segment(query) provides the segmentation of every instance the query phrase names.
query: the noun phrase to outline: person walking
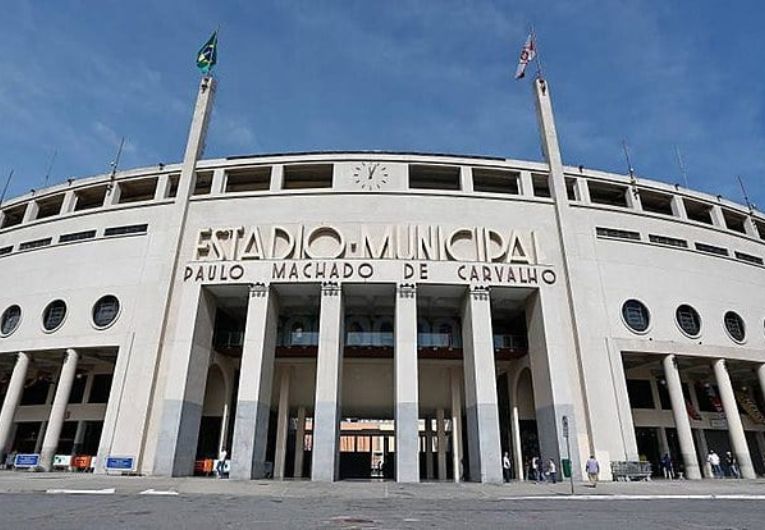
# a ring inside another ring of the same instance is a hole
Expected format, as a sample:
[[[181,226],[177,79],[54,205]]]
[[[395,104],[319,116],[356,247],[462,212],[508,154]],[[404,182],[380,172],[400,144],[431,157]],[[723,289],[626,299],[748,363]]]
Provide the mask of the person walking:
[[[531,461],[531,473],[533,478],[535,482],[539,481],[541,477],[540,475],[539,464],[539,458],[536,456],[534,456]]]
[[[227,458],[227,451],[224,449],[222,449],[219,454],[218,460],[216,464],[216,472],[217,478],[222,479],[224,474],[225,466],[225,462]]]
[[[714,450],[710,450],[706,460],[710,464],[714,478],[722,478],[722,471],[720,463],[720,458]]]
[[[585,468],[591,487],[596,488],[599,477],[599,464],[594,455],[590,455],[589,459],[586,462]]]
[[[725,464],[729,475],[736,479],[741,478],[737,460],[735,456],[729,451],[725,454]]]
[[[549,459],[548,468],[548,476],[553,484],[557,483],[557,468],[555,463],[553,459],[551,458]]]
[[[503,456],[502,464],[503,468],[503,472],[504,482],[510,482],[511,478],[511,463],[509,453],[505,452]]]
[[[674,472],[672,460],[669,454],[665,453],[660,462],[663,473],[665,479],[674,479]]]

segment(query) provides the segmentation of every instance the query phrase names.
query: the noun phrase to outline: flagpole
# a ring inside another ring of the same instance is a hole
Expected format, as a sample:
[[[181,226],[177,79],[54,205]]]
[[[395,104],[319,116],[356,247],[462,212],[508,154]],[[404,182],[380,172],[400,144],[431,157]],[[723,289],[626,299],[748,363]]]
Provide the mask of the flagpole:
[[[533,24],[530,28],[530,32],[532,40],[532,44],[536,55],[537,77],[539,79],[544,79],[542,71],[543,71],[542,66],[541,55],[539,52],[535,30]]]

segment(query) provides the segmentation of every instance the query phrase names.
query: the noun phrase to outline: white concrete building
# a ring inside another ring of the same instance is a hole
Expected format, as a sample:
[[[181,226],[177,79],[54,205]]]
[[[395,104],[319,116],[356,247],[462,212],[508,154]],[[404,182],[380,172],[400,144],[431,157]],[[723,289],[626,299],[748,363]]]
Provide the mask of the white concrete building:
[[[655,463],[667,452],[688,478],[702,477],[708,450],[735,454],[744,477],[764,473],[765,305],[765,217],[730,201],[662,183],[562,165],[547,87],[539,80],[534,87],[546,161],[540,163],[494,158],[371,152],[315,153],[200,159],[215,82],[202,81],[184,162],[68,182],[5,202],[0,209],[0,384],[4,396],[0,417],[0,445],[5,452],[39,453],[46,469],[56,454],[97,456],[96,472],[102,472],[108,456],[130,457],[134,472],[163,475],[192,475],[196,461],[230,452],[232,478],[247,479],[269,475],[329,481],[350,477],[388,476],[404,482],[432,479],[501,482],[501,453],[511,453],[515,476],[522,479],[531,456],[560,461],[569,457],[562,419],[568,419],[574,475],[580,477],[587,456],[596,455],[607,479],[613,463],[643,459]]]

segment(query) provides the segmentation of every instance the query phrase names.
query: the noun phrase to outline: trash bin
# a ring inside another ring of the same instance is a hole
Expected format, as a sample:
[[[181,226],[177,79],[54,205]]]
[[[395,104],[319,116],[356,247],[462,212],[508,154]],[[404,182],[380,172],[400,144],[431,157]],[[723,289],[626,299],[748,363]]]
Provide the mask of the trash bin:
[[[568,478],[571,477],[571,470],[572,472],[571,464],[571,460],[569,459],[562,459],[562,463],[561,461],[563,476],[564,478]]]

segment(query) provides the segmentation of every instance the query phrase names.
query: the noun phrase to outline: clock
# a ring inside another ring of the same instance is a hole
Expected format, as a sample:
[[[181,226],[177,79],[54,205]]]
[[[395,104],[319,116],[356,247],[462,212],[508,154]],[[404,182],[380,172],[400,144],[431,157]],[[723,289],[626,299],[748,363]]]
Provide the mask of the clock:
[[[380,189],[382,185],[388,183],[388,175],[387,168],[379,162],[360,162],[362,163],[354,167],[353,178],[355,183],[360,186],[362,190],[372,191]]]

